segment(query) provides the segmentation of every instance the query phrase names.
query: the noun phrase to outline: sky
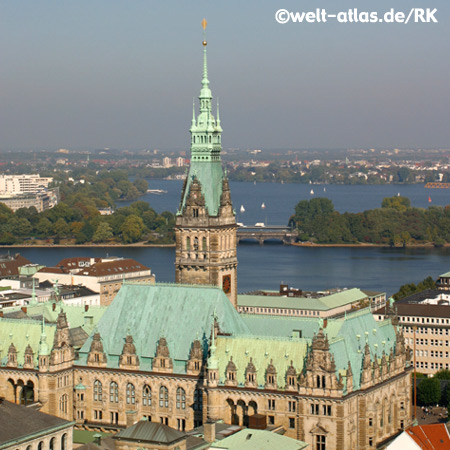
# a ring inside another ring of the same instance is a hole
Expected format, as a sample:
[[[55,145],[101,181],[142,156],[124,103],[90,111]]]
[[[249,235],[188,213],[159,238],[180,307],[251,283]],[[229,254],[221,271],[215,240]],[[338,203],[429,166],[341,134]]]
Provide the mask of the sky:
[[[202,70],[202,18],[207,18],[208,61],[210,85],[215,99],[219,98],[224,148],[450,148],[450,3],[446,0],[369,0],[208,0],[0,0],[0,150],[53,148],[188,149],[193,97],[198,97]],[[360,11],[409,11],[412,6],[437,8],[438,23],[383,24],[341,23],[276,23],[275,12],[280,8],[300,12],[324,8],[331,14],[357,7]]]

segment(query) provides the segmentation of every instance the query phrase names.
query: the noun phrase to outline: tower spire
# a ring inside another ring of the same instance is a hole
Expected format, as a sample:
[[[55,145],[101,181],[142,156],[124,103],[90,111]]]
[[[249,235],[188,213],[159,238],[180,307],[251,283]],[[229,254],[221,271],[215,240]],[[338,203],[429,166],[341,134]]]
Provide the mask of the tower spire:
[[[207,45],[206,36],[206,32],[207,22],[205,18],[202,21],[202,27],[204,31],[203,33],[204,39],[203,38],[204,53],[203,60],[204,58],[203,65],[203,73],[202,86],[207,88],[209,85],[208,75],[207,62],[207,51],[206,47]]]

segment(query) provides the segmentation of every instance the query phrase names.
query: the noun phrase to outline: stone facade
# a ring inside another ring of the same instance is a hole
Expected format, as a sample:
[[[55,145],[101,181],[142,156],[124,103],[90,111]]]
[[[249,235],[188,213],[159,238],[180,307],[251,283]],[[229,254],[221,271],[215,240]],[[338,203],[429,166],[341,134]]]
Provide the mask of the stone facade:
[[[236,367],[231,357],[227,366],[224,383],[220,383],[221,375],[218,369],[209,368],[205,383],[205,404],[204,419],[220,420],[237,425],[247,425],[252,414],[266,414],[268,424],[282,426],[286,431],[287,436],[309,443],[313,449],[320,443],[325,443],[324,449],[370,449],[411,424],[411,372],[404,369],[409,355],[404,346],[403,338],[399,333],[397,349],[387,356],[383,355],[380,363],[373,357],[367,343],[364,350],[360,389],[353,391],[353,375],[350,363],[344,375],[336,376],[336,366],[325,334],[321,331],[314,337],[305,364],[305,368],[299,377],[291,362],[283,377],[284,385],[276,386],[276,368],[270,361],[267,367],[255,367],[251,358],[245,370],[245,380],[236,378]],[[257,385],[254,374],[262,370],[266,381],[264,389]]]
[[[210,216],[206,207],[199,181],[195,178],[191,185],[185,206],[181,215],[177,217],[176,230],[176,283],[212,285],[221,287],[234,306],[237,306],[237,268],[236,231],[237,227],[231,201],[230,192],[227,179],[222,180],[222,192],[218,217]]]
[[[46,348],[45,339],[41,340],[38,366],[26,367],[27,351],[23,361],[17,361],[14,345],[10,345],[7,365],[0,367],[0,396],[17,403],[23,399],[22,390],[30,389],[34,399],[42,404],[42,411],[75,421],[80,426],[97,427],[101,425],[116,428],[125,427],[144,417],[182,431],[189,430],[209,420],[222,420],[230,424],[248,425],[249,417],[255,413],[266,415],[268,424],[283,426],[287,436],[315,445],[324,441],[326,450],[369,449],[411,424],[411,400],[410,353],[405,347],[403,336],[397,332],[391,346],[377,354],[376,345],[365,344],[345,369],[334,361],[338,355],[332,346],[339,346],[343,338],[338,336],[329,341],[327,330],[320,328],[309,345],[306,339],[289,340],[265,338],[269,347],[266,358],[254,345],[261,345],[262,337],[241,339],[222,332],[219,322],[214,319],[208,353],[198,338],[193,341],[182,371],[172,358],[166,337],[159,337],[150,368],[139,350],[140,344],[134,340],[131,332],[123,338],[121,355],[108,354],[99,330],[93,334],[86,359],[75,360],[69,340],[65,313],[59,315],[51,352]],[[247,355],[235,362],[234,354]],[[341,322],[329,322],[328,326],[334,327]],[[305,356],[299,361],[297,351]],[[295,359],[286,362],[288,356]],[[372,318],[369,309],[366,315]]]

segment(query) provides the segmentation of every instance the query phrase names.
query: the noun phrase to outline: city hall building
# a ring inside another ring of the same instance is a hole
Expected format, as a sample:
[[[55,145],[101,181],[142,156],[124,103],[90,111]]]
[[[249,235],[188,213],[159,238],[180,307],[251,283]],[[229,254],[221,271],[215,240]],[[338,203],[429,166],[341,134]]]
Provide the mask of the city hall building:
[[[121,429],[143,418],[182,430],[189,430],[208,421],[222,421],[247,426],[254,414],[265,415],[268,425],[282,425],[286,435],[308,443],[316,450],[372,449],[411,424],[411,361],[402,334],[389,320],[376,322],[368,307],[339,318],[297,317],[239,314],[236,309],[237,287],[236,224],[227,177],[222,168],[220,156],[222,131],[218,114],[212,115],[212,96],[208,81],[206,45],[204,41],[204,62],[199,116],[193,115],[191,129],[191,166],[184,186],[176,223],[176,284],[140,284],[126,281],[83,345],[75,352],[70,336],[66,314],[61,306],[55,326],[0,318],[0,396],[17,403],[29,401],[40,402],[43,411],[76,422],[76,426],[97,429]]]

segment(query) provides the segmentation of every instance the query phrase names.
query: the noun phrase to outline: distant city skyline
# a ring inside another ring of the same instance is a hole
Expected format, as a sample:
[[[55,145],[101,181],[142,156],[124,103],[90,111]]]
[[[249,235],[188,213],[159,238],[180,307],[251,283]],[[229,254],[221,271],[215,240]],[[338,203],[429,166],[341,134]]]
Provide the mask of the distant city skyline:
[[[164,2],[138,0],[110,2],[105,0],[56,3],[48,0],[18,0],[2,4],[0,18],[0,151],[28,148],[131,148],[189,149],[189,129],[192,112],[192,97],[198,97],[202,67],[202,17],[207,19],[209,77],[215,101],[220,98],[224,148],[450,148],[450,86],[450,4],[440,0],[424,5],[419,2],[357,2],[324,0],[320,2],[270,1],[184,2],[180,0]],[[413,6],[437,8],[438,24],[278,24],[273,16],[279,7],[294,11],[308,11],[320,7],[336,12],[352,8],[371,11],[407,10]]]

